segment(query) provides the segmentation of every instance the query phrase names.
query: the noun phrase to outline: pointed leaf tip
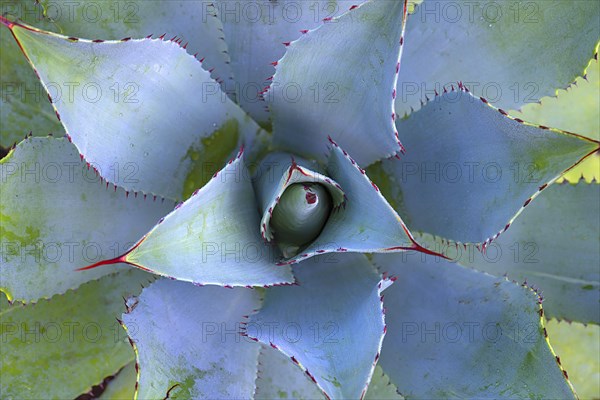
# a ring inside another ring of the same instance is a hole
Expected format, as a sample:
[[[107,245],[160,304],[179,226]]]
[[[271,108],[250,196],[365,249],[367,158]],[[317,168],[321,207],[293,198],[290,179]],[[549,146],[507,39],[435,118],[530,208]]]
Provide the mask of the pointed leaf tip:
[[[219,85],[199,63],[176,43],[155,39],[140,39],[125,41],[78,40],[25,26],[15,25],[12,31],[49,94],[52,82],[76,82],[73,95],[54,98],[52,104],[60,121],[68,132],[70,138],[87,160],[96,167],[103,178],[128,190],[159,194],[174,199],[180,199],[191,192],[189,186],[202,181],[224,163],[238,148],[241,143],[252,145],[257,135],[264,132],[235,104],[222,92]],[[118,165],[124,171],[115,172]]]
[[[64,138],[30,138],[17,145],[13,151],[2,160],[0,200],[0,244],[2,248],[2,267],[0,273],[1,287],[18,300],[30,301],[60,293],[118,270],[119,266],[98,269],[85,273],[74,273],[74,269],[115,255],[129,247],[143,233],[171,209],[170,204],[146,199],[142,196],[126,196],[122,188],[107,188],[80,158],[76,148]]]
[[[290,44],[284,57],[280,60],[266,99],[272,111],[274,136],[275,142],[287,149],[321,159],[327,133],[336,139],[361,165],[366,166],[382,158],[393,156],[400,149],[396,135],[392,115],[394,111],[393,91],[396,85],[399,62],[402,47],[399,42],[404,28],[404,7],[402,2],[388,1],[366,2],[358,8],[335,18],[335,23],[325,23],[301,36],[298,40]]]
[[[376,175],[378,183],[385,189],[386,195],[411,230],[426,232],[460,243],[488,243],[496,238],[543,189],[556,180],[561,174],[598,150],[598,142],[574,134],[516,121],[463,89],[441,95],[407,118],[397,120],[396,124],[408,151],[399,159],[383,160]],[[431,140],[429,132],[439,132],[435,140]]]
[[[260,219],[250,175],[244,163],[242,153],[239,152],[237,157],[229,161],[222,170],[218,171],[209,182],[162,219],[125,254],[121,258],[127,263],[159,275],[199,284],[211,284],[225,286],[261,286],[279,284],[291,284],[294,280],[289,267],[280,268],[274,263],[279,255],[270,245],[264,242],[260,235]]]
[[[10,29],[12,29],[14,25],[14,23],[2,15],[0,15],[0,23],[2,23],[2,24]]]

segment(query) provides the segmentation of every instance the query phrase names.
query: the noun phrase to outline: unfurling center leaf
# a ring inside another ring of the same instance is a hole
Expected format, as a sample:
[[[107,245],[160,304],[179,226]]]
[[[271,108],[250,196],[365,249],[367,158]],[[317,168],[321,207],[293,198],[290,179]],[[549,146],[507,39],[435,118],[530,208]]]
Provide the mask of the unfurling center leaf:
[[[279,203],[274,209],[271,224],[278,245],[283,254],[287,258],[296,254],[301,247],[310,243],[319,235],[328,219],[332,208],[332,200],[328,190],[318,183],[302,184],[298,183],[288,187],[283,194]]]

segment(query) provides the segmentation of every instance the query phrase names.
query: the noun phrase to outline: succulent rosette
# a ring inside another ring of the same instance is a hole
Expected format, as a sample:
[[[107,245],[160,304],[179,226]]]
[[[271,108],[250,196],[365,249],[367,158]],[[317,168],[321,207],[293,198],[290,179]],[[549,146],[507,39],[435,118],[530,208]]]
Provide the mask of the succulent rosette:
[[[30,131],[26,139],[11,147],[1,162],[2,302],[2,398],[25,398],[95,396],[149,399],[162,398],[573,398],[576,393],[548,338],[547,318],[599,324],[598,185],[594,182],[552,184],[580,164],[593,170],[599,148],[596,108],[589,104],[597,90],[598,2],[550,1],[512,4],[426,1],[419,6],[393,0],[234,2],[236,1],[100,2],[66,7],[68,2],[8,2],[2,18],[2,66],[9,70],[2,100],[2,145]],[[582,104],[577,115],[559,97],[520,107],[575,82],[567,94]],[[15,99],[14,93],[29,86],[40,89]],[[449,6],[471,14],[450,14]]]

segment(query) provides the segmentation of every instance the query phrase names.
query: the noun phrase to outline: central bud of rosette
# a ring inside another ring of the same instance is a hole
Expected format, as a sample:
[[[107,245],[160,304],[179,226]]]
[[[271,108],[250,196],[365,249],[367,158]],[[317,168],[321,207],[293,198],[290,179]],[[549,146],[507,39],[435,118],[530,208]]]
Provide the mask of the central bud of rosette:
[[[285,153],[275,153],[267,156],[261,163],[255,174],[255,186],[262,216],[260,229],[262,237],[269,242],[275,242],[285,258],[293,257],[316,240],[324,229],[334,210],[342,205],[345,199],[345,195],[340,185],[324,174],[322,169],[317,163],[298,158]]]

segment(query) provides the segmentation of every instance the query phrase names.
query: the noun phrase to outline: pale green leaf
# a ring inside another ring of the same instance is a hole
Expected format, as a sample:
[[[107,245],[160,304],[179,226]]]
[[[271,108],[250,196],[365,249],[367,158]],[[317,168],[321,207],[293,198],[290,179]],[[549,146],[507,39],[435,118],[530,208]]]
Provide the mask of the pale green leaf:
[[[137,375],[135,366],[135,362],[131,362],[121,369],[108,384],[99,398],[101,400],[130,400],[134,399],[136,378]]]
[[[10,31],[3,28],[0,31],[0,69],[1,73],[0,78],[0,145],[8,147],[22,140],[31,131],[34,136],[45,136],[49,134],[60,136],[64,135],[64,130],[57,118],[48,99],[46,92],[21,52]],[[25,21],[30,24],[40,27],[52,27],[43,19],[40,8],[32,0],[3,0],[0,4],[0,14],[6,14]],[[60,87],[66,91],[68,87]]]
[[[2,345],[0,356],[0,392],[3,399],[37,399],[46,398],[50,395],[54,398],[74,398],[102,382],[105,377],[114,374],[134,359],[134,353],[121,326],[116,319],[125,309],[123,297],[139,293],[141,284],[146,284],[154,277],[141,271],[127,270],[85,284],[74,291],[69,291],[62,295],[56,295],[49,300],[27,305],[13,304],[0,310],[0,338]]]
[[[545,97],[541,99],[541,103],[533,103],[525,105],[520,111],[509,111],[510,114],[530,122],[577,133],[596,140],[600,140],[600,119],[597,112],[600,108],[600,66],[597,60],[592,59],[586,70],[586,79],[581,77],[576,80],[573,85],[564,90],[557,91],[557,97]],[[600,180],[600,156],[595,154],[564,175],[567,180],[575,183],[583,175],[588,183],[595,177],[596,181]]]
[[[600,27],[597,17],[600,13],[599,1],[576,0],[498,1],[489,0],[472,2],[468,0],[449,1],[441,0],[425,0],[407,20],[406,43],[397,90],[396,111],[401,116],[420,107],[421,102],[434,97],[436,91],[441,94],[444,88],[461,81],[478,96],[483,96],[498,107],[508,110],[553,94],[557,88],[564,88],[582,74],[588,62],[594,53],[600,36]]]
[[[550,320],[546,324],[551,343],[556,353],[560,358],[562,367],[568,372],[569,377],[575,388],[580,399],[600,399],[600,326],[596,325],[586,325],[575,323],[559,322],[555,320]]]
[[[403,398],[397,391],[396,386],[392,383],[387,375],[383,371],[379,364],[375,369],[368,388],[364,398],[366,400],[402,400]]]

